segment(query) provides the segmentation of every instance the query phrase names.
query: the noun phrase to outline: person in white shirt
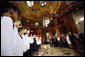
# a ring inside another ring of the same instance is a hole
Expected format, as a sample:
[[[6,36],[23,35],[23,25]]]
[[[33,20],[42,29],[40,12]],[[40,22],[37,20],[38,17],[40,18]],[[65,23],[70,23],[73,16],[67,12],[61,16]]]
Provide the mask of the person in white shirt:
[[[1,3],[2,6],[1,6],[1,56],[18,56],[20,54],[16,51],[18,47],[17,47],[18,43],[16,43],[17,42],[16,40],[17,40],[18,37],[19,37],[16,33],[15,34],[13,29],[13,23],[17,21],[17,14],[19,14],[17,13],[17,8],[14,5],[8,2],[3,2],[3,3]],[[17,30],[14,27],[15,31]],[[16,34],[16,36],[15,35]],[[17,37],[16,37],[17,36]]]
[[[21,51],[20,52],[21,48],[20,43],[21,43],[20,38],[17,31],[17,27],[16,29],[15,25],[13,29],[13,23],[17,22],[18,18],[17,20],[17,13],[18,15],[17,11],[18,11],[16,7],[12,4],[8,2],[2,2],[4,3],[0,3],[2,4],[1,9],[1,56],[22,56],[23,55]]]
[[[19,26],[18,21],[16,22],[14,22],[14,28],[13,26],[14,33],[14,37],[17,37],[15,41],[16,49],[15,49],[18,56],[23,56],[23,53],[21,49],[23,48],[21,47],[23,43],[22,43],[21,39],[22,40],[20,36],[19,35],[18,30]],[[17,43],[18,43],[18,44],[17,45]]]
[[[31,44],[35,41],[33,39],[34,37],[32,35],[32,33],[29,37],[28,35],[30,44]]]
[[[31,56],[32,54],[30,48],[30,44],[34,43],[33,42],[33,39],[27,35],[29,34],[27,31],[27,29],[24,29],[23,32],[24,32],[24,36],[22,36],[26,49],[25,48],[24,56]]]
[[[24,43],[27,48],[26,47],[26,51],[30,49],[30,45],[29,38],[26,33],[27,31],[27,29],[25,29],[24,32],[24,36],[23,37]]]
[[[61,42],[59,41],[61,41],[60,38],[61,37],[57,37],[58,42],[58,46],[61,46]]]
[[[37,45],[41,45],[41,40],[39,38],[37,41]]]
[[[23,53],[23,55],[26,51],[28,47],[26,46],[25,41],[24,30],[23,26],[22,28],[21,26],[18,30],[20,36],[22,40],[21,39],[22,43],[21,46],[22,44],[22,49],[21,49]]]
[[[39,45],[41,45],[41,40],[42,39],[38,38],[37,34],[35,37],[37,45],[41,46]]]
[[[60,37],[57,37],[57,40],[60,41]]]
[[[72,44],[69,38],[69,35],[67,33],[66,40],[70,48],[72,48]]]
[[[22,45],[23,49],[23,56],[28,56],[30,54],[27,54],[31,52],[29,51],[30,49],[30,44],[34,42],[33,41],[32,38],[28,37],[27,33],[27,29],[23,28],[25,27],[20,27],[22,28],[19,28],[19,34],[21,37],[23,41],[24,45]]]

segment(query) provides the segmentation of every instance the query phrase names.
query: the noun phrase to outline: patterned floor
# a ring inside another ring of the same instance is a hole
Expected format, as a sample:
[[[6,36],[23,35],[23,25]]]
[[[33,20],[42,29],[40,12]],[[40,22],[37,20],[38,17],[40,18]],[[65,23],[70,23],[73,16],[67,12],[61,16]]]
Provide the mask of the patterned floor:
[[[38,50],[40,51],[35,51],[33,55],[34,56],[80,56],[80,55],[76,53],[76,52],[71,49],[62,47],[50,47],[50,45],[44,45],[40,47],[42,48]]]

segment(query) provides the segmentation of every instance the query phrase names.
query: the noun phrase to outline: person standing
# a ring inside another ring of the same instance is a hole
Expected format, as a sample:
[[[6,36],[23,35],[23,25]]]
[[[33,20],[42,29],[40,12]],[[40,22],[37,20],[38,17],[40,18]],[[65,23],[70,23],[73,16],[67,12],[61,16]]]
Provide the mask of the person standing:
[[[18,30],[20,36],[22,40],[20,41],[22,41],[22,45],[21,52],[23,52],[23,57],[24,55],[24,54],[27,50],[29,47],[27,44],[27,40],[24,34],[25,32],[23,27],[20,27]]]
[[[78,47],[77,46],[76,41],[75,43],[76,38],[73,34],[69,32],[69,37],[74,49]]]
[[[69,37],[68,33],[66,36],[66,40],[68,44],[69,47],[72,48],[72,44],[69,38]]]
[[[18,34],[16,38],[13,28],[13,23],[17,21],[18,12],[17,14],[18,10],[19,9],[15,8],[17,7],[12,4],[8,2],[1,2],[1,6],[2,4],[0,11],[1,9],[1,56],[19,56],[19,52],[17,50],[18,47],[16,46],[20,44],[15,42],[17,42],[16,39],[18,38]]]
[[[58,42],[58,46],[61,47],[61,43],[60,40],[61,42],[59,35],[57,38]]]
[[[54,47],[54,35],[52,38],[52,47]]]
[[[58,42],[57,37],[54,37],[54,46],[57,47],[58,46]]]
[[[22,26],[19,26],[19,22],[18,24],[19,21],[16,22],[14,22],[14,28],[13,28],[15,36],[13,37],[17,38],[16,37],[18,38],[14,41],[16,41],[15,46],[16,44],[16,50],[15,48],[16,52],[17,54],[18,52],[18,56],[23,56],[23,51],[24,47],[23,49],[24,46],[22,48],[22,45],[24,45],[22,40],[23,39],[19,36],[18,29],[18,28]],[[17,43],[18,43],[18,44],[17,45]]]
[[[61,35],[60,34],[60,39],[61,47],[64,47],[64,42]]]

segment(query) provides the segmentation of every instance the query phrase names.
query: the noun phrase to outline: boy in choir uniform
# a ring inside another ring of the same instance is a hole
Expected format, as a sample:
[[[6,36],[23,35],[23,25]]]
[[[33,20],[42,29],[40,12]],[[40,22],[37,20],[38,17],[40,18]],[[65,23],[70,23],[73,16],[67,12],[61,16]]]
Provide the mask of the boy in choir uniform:
[[[19,50],[20,52],[20,50],[21,49],[17,49],[20,42],[16,40],[20,39],[19,35],[18,37],[17,29],[15,27],[13,30],[13,23],[17,21],[17,15],[18,17],[17,9],[14,5],[8,2],[1,2],[1,6],[2,4],[1,9],[1,56],[19,56],[20,55],[21,57],[22,55],[23,54],[19,55],[21,54],[17,51]],[[16,32],[15,33],[15,31],[16,31]]]
[[[13,27],[15,36],[13,37],[17,37],[16,41],[16,45],[17,49],[16,48],[16,53],[19,53],[18,56],[23,56],[23,50],[24,48],[21,46],[24,45],[24,44],[21,37],[20,37],[18,32],[18,28],[22,26],[18,26],[20,25],[19,21],[18,21],[14,23],[14,29]]]
[[[32,55],[30,48],[30,44],[34,43],[33,42],[33,41],[28,35],[27,29],[22,30],[24,31],[24,35],[23,39],[24,43],[27,48],[26,49],[26,53],[25,51],[24,56],[28,56]]]
[[[27,46],[25,44],[24,37],[25,39],[24,32],[24,28],[22,27],[21,26],[18,30],[20,36],[22,40],[21,39],[22,43],[21,46],[22,44],[22,49],[21,49],[23,53],[23,55],[26,51],[27,50]]]

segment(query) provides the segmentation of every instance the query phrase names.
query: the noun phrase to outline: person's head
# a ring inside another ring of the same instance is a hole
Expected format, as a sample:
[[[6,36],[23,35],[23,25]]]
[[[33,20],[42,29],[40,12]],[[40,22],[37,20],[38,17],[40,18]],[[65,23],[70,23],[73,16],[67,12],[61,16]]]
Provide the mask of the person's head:
[[[68,34],[67,32],[66,36],[70,35]]]
[[[34,35],[30,34],[30,38],[31,37]]]
[[[19,27],[21,28],[18,28],[18,31],[20,35],[23,35],[24,34],[23,30],[24,32],[24,28],[23,27]]]
[[[70,35],[71,35],[71,32],[67,33]]]
[[[30,30],[27,30],[27,34],[29,37],[30,31]]]
[[[12,18],[14,22],[17,20],[17,14],[18,8],[17,10],[16,6],[9,2],[2,2],[1,5],[2,5],[0,11],[1,9],[1,16],[5,16],[4,15],[8,16]]]
[[[16,21],[15,23],[14,21],[14,26],[18,28],[21,27],[22,27],[21,22],[20,21]]]
[[[55,38],[55,36],[52,37]]]
[[[25,27],[23,31],[25,33],[27,33],[27,29]]]
[[[33,38],[34,41],[37,41],[35,40],[37,39]]]
[[[50,38],[52,38],[51,35]]]

